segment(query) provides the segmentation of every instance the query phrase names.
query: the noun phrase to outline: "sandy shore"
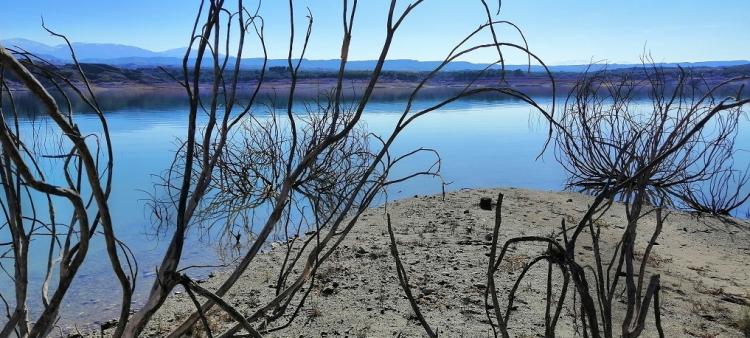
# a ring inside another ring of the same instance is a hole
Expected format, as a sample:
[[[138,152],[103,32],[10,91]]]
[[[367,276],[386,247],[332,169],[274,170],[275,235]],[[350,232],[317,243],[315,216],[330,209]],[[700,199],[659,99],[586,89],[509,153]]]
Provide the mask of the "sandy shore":
[[[499,192],[505,194],[500,242],[517,235],[548,235],[558,230],[561,219],[573,222],[580,218],[591,198],[580,194],[531,191],[518,189],[482,189],[448,193],[444,201],[438,196],[422,196],[390,203],[386,209],[391,215],[404,266],[427,321],[445,337],[486,337],[492,334],[485,315],[483,301],[488,250],[495,211],[481,210],[478,205],[479,197],[496,197]],[[702,217],[672,211],[648,265],[650,271],[660,271],[662,287],[662,319],[666,337],[743,337],[736,324],[750,306],[750,222]],[[413,316],[397,280],[394,261],[389,252],[384,206],[367,211],[332,259],[325,263],[302,312],[287,329],[269,333],[269,337],[420,337],[425,334]],[[522,284],[509,324],[515,336],[534,337],[543,335],[546,264],[531,269],[529,277]],[[259,256],[226,299],[247,314],[274,295],[272,284],[283,256],[279,249]],[[186,293],[177,291],[159,312],[145,334],[160,337],[194,309]],[[525,261],[547,249],[537,245],[518,245],[498,274],[498,285],[508,291]],[[602,242],[613,245],[625,222],[624,206],[617,204],[602,219]],[[571,316],[572,302],[569,296],[558,326],[558,337],[575,336],[575,330]],[[218,333],[231,324],[227,316],[214,312],[210,321]],[[222,279],[223,273],[219,272],[201,285],[213,290]],[[655,221],[647,216],[642,225],[641,238],[647,236]],[[644,338],[657,335],[651,318],[647,323]],[[588,254],[586,245],[579,245],[582,257]],[[639,238],[639,246],[646,240]]]

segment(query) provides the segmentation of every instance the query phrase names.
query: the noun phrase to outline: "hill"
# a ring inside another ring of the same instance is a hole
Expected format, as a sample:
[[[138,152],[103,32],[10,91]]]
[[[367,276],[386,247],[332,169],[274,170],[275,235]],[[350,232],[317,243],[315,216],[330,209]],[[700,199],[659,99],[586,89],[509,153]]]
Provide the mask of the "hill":
[[[137,68],[163,66],[180,66],[186,48],[178,48],[157,52],[133,46],[107,43],[76,43],[72,44],[78,58],[81,62],[113,65],[123,68]],[[8,48],[19,48],[38,55],[56,63],[63,64],[71,61],[70,53],[66,45],[51,46],[27,39],[16,38],[14,39],[0,40],[0,44]],[[386,61],[383,70],[394,71],[430,71],[440,64],[440,61],[425,61],[406,59],[395,59]],[[603,63],[592,66],[584,64],[572,65],[550,65],[550,70],[554,72],[582,72],[588,69],[598,70],[606,67],[610,69],[624,69],[638,67],[638,64],[608,64]],[[729,67],[750,64],[749,60],[730,60],[724,61],[682,62],[660,63],[664,67]],[[302,69],[310,71],[336,71],[339,67],[339,60],[306,60],[302,64]],[[486,68],[489,64],[458,61],[452,63],[445,67],[445,71],[476,71]],[[354,60],[347,63],[347,71],[363,71],[372,70],[376,65],[376,60]],[[259,69],[262,65],[262,58],[245,58],[242,63],[244,69]],[[269,67],[287,67],[287,59],[271,59],[267,61]],[[528,70],[528,65],[506,65],[507,70]],[[539,65],[532,65],[530,70],[538,72],[544,71],[543,67]]]

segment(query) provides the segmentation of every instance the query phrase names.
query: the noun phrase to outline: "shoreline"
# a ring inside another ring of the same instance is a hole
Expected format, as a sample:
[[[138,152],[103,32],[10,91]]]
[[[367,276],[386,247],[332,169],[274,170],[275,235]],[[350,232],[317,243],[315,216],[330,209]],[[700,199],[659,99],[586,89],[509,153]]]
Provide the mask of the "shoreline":
[[[444,336],[484,336],[491,331],[484,312],[483,299],[488,247],[486,236],[491,234],[495,211],[481,210],[478,205],[480,197],[491,197],[494,202],[499,192],[505,194],[499,242],[521,235],[547,235],[559,229],[561,219],[571,222],[583,214],[591,197],[572,192],[547,192],[510,188],[489,189],[463,189],[445,194],[445,202],[439,195],[423,196],[394,201],[385,206],[368,209],[333,256],[321,266],[309,296],[298,316],[287,329],[267,334],[271,337],[302,336],[306,337],[331,336],[382,337],[401,333],[401,337],[422,337],[423,331],[413,316],[396,278],[395,263],[390,253],[384,213],[390,213],[401,256],[415,296],[427,321]],[[735,324],[750,305],[750,221],[699,216],[671,210],[647,267],[661,273],[662,322],[666,337],[712,335],[742,337]],[[246,316],[273,297],[276,268],[283,258],[283,250],[275,249],[258,256],[245,274],[224,298]],[[510,326],[516,334],[536,335],[543,332],[544,298],[546,267],[531,269],[511,314]],[[161,308],[143,334],[150,337],[157,337],[166,333],[195,308],[189,298],[180,288]],[[528,259],[542,252],[540,247],[519,245],[497,273],[498,289],[512,286],[513,277]],[[625,219],[623,206],[616,202],[603,218],[602,242],[609,245],[615,242],[617,231]],[[558,336],[572,336],[575,330],[568,310],[572,305],[568,296],[557,329]],[[218,312],[210,312],[211,324],[217,334],[231,325],[228,317]],[[227,272],[220,271],[200,284],[211,291],[217,287]],[[644,336],[656,334],[652,318],[647,320]],[[650,215],[641,222],[645,234],[654,222]],[[579,254],[584,255],[587,249],[583,245]]]

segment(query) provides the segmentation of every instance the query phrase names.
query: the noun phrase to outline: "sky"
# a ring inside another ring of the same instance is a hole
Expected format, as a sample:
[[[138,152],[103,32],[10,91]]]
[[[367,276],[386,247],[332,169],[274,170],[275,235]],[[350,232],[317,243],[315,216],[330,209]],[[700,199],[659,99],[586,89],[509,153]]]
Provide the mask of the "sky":
[[[503,0],[500,15],[494,15],[498,4],[497,0],[488,0],[495,19],[512,21],[522,29],[532,51],[549,65],[588,63],[593,60],[614,63],[635,63],[646,50],[658,62],[688,62],[714,60],[750,60],[750,21],[746,17],[750,10],[750,0],[717,0],[713,1],[657,0],[598,1],[592,0]],[[53,45],[61,42],[41,29],[41,17],[51,29],[65,34],[73,41],[82,42],[126,44],[157,51],[186,46],[199,1],[185,0],[0,0],[0,39],[25,38]],[[442,60],[454,45],[487,19],[480,0],[425,0],[406,20],[399,30],[389,53],[389,59]],[[295,0],[295,21],[297,28],[297,42],[302,40],[308,7],[313,16],[314,24],[306,57],[310,59],[335,59],[339,57],[342,32],[342,0]],[[388,0],[359,0],[350,55],[351,60],[377,59],[384,38]],[[260,14],[264,17],[266,40],[271,58],[286,58],[289,35],[289,8],[286,0],[267,0],[261,3]],[[468,56],[462,60],[476,62],[494,62],[497,56],[489,51]],[[516,32],[504,27],[498,31],[501,40],[517,43],[522,41]],[[508,51],[505,56],[513,63],[524,63],[523,54]],[[245,56],[260,56],[258,45],[253,43],[246,48]],[[471,41],[478,43],[491,41],[489,35],[483,35]],[[245,6],[251,9],[257,7],[257,1],[245,0]],[[401,10],[410,2],[399,0],[397,8]]]

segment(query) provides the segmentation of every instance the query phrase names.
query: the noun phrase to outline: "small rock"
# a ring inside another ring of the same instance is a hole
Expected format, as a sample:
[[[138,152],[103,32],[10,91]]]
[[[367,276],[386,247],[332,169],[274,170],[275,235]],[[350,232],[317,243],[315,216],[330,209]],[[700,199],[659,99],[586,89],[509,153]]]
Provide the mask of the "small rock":
[[[112,319],[110,320],[105,322],[101,324],[101,330],[104,331],[112,328],[116,326],[118,322],[117,319]]]
[[[436,290],[431,288],[422,288],[422,290],[421,291],[424,296],[427,296],[432,294],[435,293]]]
[[[702,315],[700,316],[708,321],[709,321],[713,322],[716,321],[716,317],[713,316],[709,314],[704,314],[706,315]]]
[[[333,294],[335,290],[334,287],[333,287],[329,285],[329,286],[324,287],[321,292],[322,295],[327,296]]]

